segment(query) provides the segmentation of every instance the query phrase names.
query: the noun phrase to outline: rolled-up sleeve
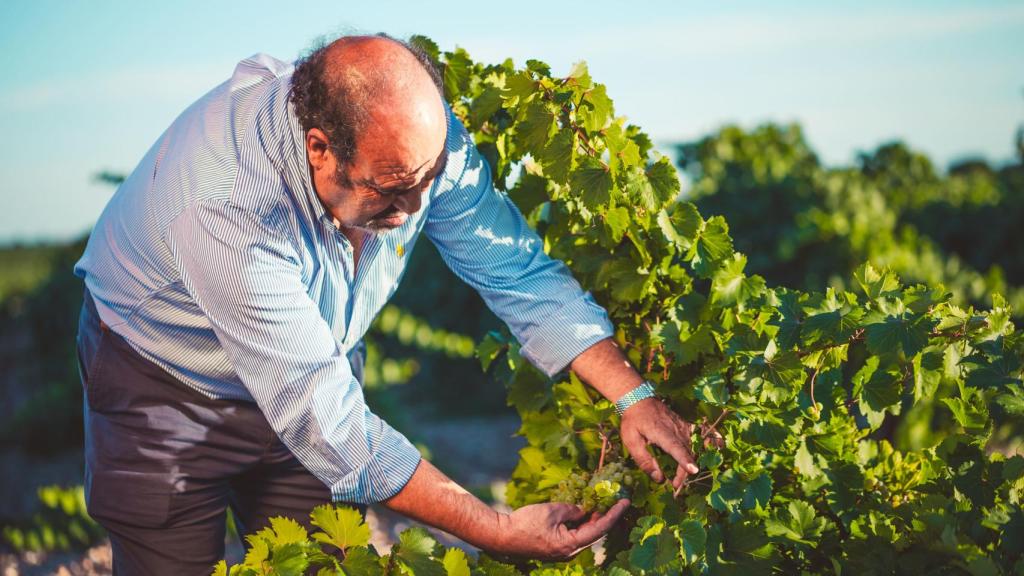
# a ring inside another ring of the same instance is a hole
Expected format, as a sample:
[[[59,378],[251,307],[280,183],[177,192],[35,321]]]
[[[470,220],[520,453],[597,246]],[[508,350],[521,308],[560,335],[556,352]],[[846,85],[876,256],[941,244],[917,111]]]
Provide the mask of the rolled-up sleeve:
[[[219,341],[236,370],[239,380],[250,392],[278,436],[303,465],[329,487],[335,500],[367,504],[391,498],[407,483],[420,461],[420,453],[406,438],[369,410],[349,361],[303,285],[299,255],[278,224],[226,201],[203,201],[188,208],[171,223],[166,237],[184,286],[211,323]]]
[[[493,187],[489,166],[458,119],[451,115],[448,143],[449,165],[444,174],[452,179],[440,183],[430,205],[424,230],[453,272],[479,292],[491,310],[505,322],[521,344],[522,355],[549,376],[561,371],[578,355],[595,343],[612,335],[613,329],[605,310],[596,303],[590,293],[584,292],[563,263],[548,256],[543,249],[543,243],[508,196]]]

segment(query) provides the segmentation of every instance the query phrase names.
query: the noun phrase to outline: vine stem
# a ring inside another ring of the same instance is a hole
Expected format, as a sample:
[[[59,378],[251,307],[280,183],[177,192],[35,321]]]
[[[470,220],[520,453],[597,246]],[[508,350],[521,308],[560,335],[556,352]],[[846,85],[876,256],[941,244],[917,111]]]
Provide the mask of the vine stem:
[[[662,361],[662,383],[667,382],[669,377],[669,362],[664,349],[664,343],[658,346],[658,352],[660,353]],[[657,324],[661,324],[660,314],[656,314],[655,319]]]
[[[809,388],[809,392],[812,408],[816,409],[817,404],[815,398],[815,381],[819,371],[817,367],[813,373],[810,380]]]
[[[585,152],[590,156],[596,158],[600,159],[600,153],[592,146],[586,133],[583,128],[576,123],[568,120],[571,114],[571,110],[567,102],[560,105],[561,110],[565,115],[565,119],[564,123],[574,131],[577,135],[579,144],[583,146]],[[544,95],[549,101],[554,102],[554,94],[549,90],[544,90]],[[575,108],[579,109],[578,104]]]
[[[648,352],[646,366],[646,373],[650,373],[652,371],[655,349],[652,347]],[[645,329],[649,334],[651,331],[649,323],[645,320],[643,323]]]
[[[608,444],[608,436],[602,431],[598,431],[602,439],[602,443],[598,466],[597,469],[599,471],[602,469],[607,450]]]
[[[707,418],[702,419],[704,423],[700,424],[700,432],[703,443],[706,448],[709,444],[709,437],[715,440],[712,436],[712,434],[717,434],[717,425],[721,422],[724,417],[730,413],[730,409],[724,408],[713,423],[709,425],[707,423]],[[712,442],[717,447],[721,447],[717,441]],[[721,436],[719,433],[717,440],[721,440]]]
[[[697,484],[711,477],[711,472],[707,472],[694,477],[693,479],[687,480],[680,484],[680,486],[673,491],[673,498],[677,498],[681,492],[684,487],[687,487],[692,484]]]
[[[708,429],[716,429],[717,426],[721,421],[730,411],[728,408],[725,408],[711,425]]]
[[[845,341],[841,343],[832,343],[820,346],[810,348],[796,352],[798,357],[803,357],[813,353],[831,349],[850,344],[863,339],[864,332],[864,328],[859,328]]]

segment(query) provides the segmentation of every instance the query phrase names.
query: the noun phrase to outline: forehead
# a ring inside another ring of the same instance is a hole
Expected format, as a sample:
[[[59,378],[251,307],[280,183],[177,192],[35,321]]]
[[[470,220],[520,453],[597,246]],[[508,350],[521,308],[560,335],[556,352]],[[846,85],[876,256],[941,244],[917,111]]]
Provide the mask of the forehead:
[[[376,178],[412,178],[432,169],[444,154],[447,136],[447,122],[437,122],[421,123],[404,121],[400,118],[390,118],[369,127],[357,143],[355,161],[356,167],[365,177]]]

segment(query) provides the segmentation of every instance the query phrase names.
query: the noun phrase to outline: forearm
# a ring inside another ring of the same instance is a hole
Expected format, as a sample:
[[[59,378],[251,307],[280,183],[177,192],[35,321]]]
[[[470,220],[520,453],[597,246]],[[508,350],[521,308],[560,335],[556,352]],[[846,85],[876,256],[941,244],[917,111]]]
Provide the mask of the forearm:
[[[607,338],[596,343],[577,356],[571,363],[570,368],[585,382],[597,390],[605,397],[613,402],[638,385],[642,382],[642,377],[632,366],[615,341],[611,338]]]
[[[381,503],[388,508],[408,517],[450,533],[479,548],[490,550],[501,549],[500,526],[503,515],[493,510],[427,461],[422,459],[415,472],[403,489],[391,498]]]

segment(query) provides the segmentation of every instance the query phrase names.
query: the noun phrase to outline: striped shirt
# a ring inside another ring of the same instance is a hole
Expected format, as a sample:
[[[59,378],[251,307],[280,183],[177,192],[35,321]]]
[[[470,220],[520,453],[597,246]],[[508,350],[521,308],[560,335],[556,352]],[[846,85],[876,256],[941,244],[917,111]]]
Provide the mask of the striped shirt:
[[[311,184],[302,130],[288,100],[292,66],[263,54],[241,61],[230,78],[190,106],[165,131],[110,200],[94,228],[75,273],[84,278],[102,320],[144,356],[192,388],[210,397],[256,402],[279,437],[305,467],[329,487],[335,500],[362,503],[382,501],[399,492],[419,465],[419,450],[366,406],[358,374],[361,340],[373,319],[396,290],[417,239],[424,232],[453,271],[478,292],[521,342],[523,356],[550,376],[562,369],[580,352],[613,333],[605,311],[576,282],[563,264],[546,256],[541,241],[506,195],[493,189],[489,168],[462,124],[448,111],[447,166],[423,198],[422,208],[398,228],[367,237],[355,269],[352,246],[326,212]]]

